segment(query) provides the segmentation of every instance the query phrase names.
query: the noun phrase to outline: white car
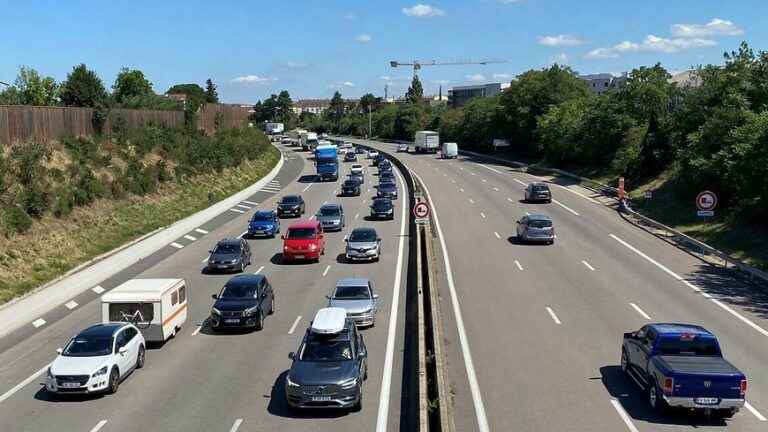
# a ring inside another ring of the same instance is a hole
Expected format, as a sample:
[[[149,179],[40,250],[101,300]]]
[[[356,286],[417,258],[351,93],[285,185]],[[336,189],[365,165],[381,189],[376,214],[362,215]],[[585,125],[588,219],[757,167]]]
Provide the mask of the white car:
[[[406,154],[409,150],[409,146],[406,144],[400,144],[398,147],[397,152],[406,152]]]
[[[369,150],[368,153],[368,159],[374,159],[379,153],[375,150]]]
[[[124,322],[97,324],[87,328],[71,339],[64,348],[56,350],[59,354],[47,371],[46,388],[48,392],[59,394],[115,393],[118,389],[120,382],[135,369],[143,368],[145,361],[145,341],[139,329],[132,324]]]
[[[350,169],[351,174],[355,174],[364,175],[364,166],[360,164],[353,164]]]

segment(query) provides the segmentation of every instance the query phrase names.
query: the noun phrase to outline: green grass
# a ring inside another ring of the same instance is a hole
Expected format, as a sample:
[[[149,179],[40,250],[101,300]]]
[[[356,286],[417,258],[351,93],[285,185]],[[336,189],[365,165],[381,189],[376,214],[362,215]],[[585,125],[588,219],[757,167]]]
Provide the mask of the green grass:
[[[161,186],[156,193],[142,197],[133,196],[123,200],[100,200],[89,206],[76,209],[67,219],[58,219],[48,215],[36,222],[28,233],[0,240],[0,303],[4,303],[56,278],[80,264],[154,230],[186,217],[213,204],[209,199],[209,192],[213,192],[216,202],[251,185],[269,172],[279,160],[279,151],[272,146],[256,160],[244,162],[241,166],[218,173],[207,173],[191,177],[183,183],[167,183]]]

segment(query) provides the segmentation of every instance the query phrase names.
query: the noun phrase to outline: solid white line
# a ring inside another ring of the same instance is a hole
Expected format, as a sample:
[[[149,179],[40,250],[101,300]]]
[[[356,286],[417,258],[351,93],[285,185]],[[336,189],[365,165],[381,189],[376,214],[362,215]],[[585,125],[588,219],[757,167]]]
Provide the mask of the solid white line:
[[[327,266],[324,271],[323,270],[322,276],[326,276],[331,267],[331,265],[327,265]]]
[[[71,310],[77,307],[78,305],[78,303],[73,300],[71,301],[66,303],[65,306],[67,309]]]
[[[92,288],[93,289],[91,290],[97,294],[100,294],[104,292],[105,290],[104,288],[99,285],[96,286]]]
[[[98,432],[102,427],[106,425],[108,421],[106,420],[101,420],[89,431],[92,432]]]
[[[236,207],[244,208],[245,209],[249,210],[252,208],[249,206],[244,205],[240,204],[237,204]]]
[[[559,201],[554,199],[552,199],[553,202],[558,205],[570,212],[576,216],[579,216],[579,213],[570,208]]]
[[[514,262],[520,271],[523,271],[524,270],[522,266],[518,260],[515,260]]]
[[[482,212],[480,212],[480,214],[482,218],[486,218],[486,215]]]
[[[38,328],[46,324],[46,321],[42,318],[38,318],[38,319],[32,322],[33,327]]]
[[[527,186],[527,184],[521,181],[516,178],[513,178],[513,180],[519,184],[524,185],[522,186]]]
[[[497,237],[495,238],[501,239],[501,237],[498,232],[494,232],[494,235]]]
[[[578,192],[567,187],[561,185],[557,185],[557,186],[581,197],[587,200],[596,204],[600,204],[600,203],[592,198],[582,194]]]
[[[651,320],[651,317],[644,311],[638,306],[634,303],[629,303],[632,308],[633,308],[642,316],[647,320]]]
[[[562,324],[558,317],[557,317],[555,313],[550,307],[546,307],[546,309],[549,314],[553,320],[556,324],[560,325]]]
[[[399,301],[402,269],[403,263],[404,242],[406,231],[406,205],[403,205],[401,211],[401,223],[397,262],[395,272],[395,276],[387,337],[385,357],[377,418],[376,432],[387,432],[388,414],[393,368]],[[402,184],[405,183],[399,171],[395,171]],[[435,214],[435,221],[437,222]]]
[[[180,249],[184,247],[184,246],[176,242],[173,242],[169,245],[175,248]]]
[[[499,174],[503,174],[502,172],[490,167],[483,164],[479,164],[478,162],[478,165],[491,171]]]
[[[624,409],[621,404],[618,400],[612,398],[610,401],[616,411],[624,422],[628,429],[632,432],[638,432],[638,430],[632,422],[631,419]]]
[[[610,234],[610,237],[617,241],[637,254],[644,258],[658,267],[677,280],[682,280],[682,277],[678,275],[663,265],[653,259],[644,253],[628,243],[613,234]]]
[[[246,212],[238,209],[232,208],[230,208],[229,211],[230,211],[242,214]]]
[[[313,184],[311,183],[303,189],[302,192],[305,192],[312,187]]]
[[[710,299],[713,303],[717,305],[732,315],[751,327],[757,331],[765,336],[768,336],[768,331],[767,331],[750,320],[737,312],[730,307],[720,301],[716,299]]]
[[[52,363],[51,362],[12,388],[0,396],[0,403],[4,402],[19,390],[35,380],[41,375],[49,368]]]
[[[254,206],[257,206],[258,204],[257,202],[253,202],[245,200],[244,200],[240,202],[242,202],[242,203]]]
[[[241,418],[237,418],[239,419],[236,419],[229,432],[237,432],[240,426],[243,422],[243,419]]]
[[[255,274],[259,274],[264,268],[264,266],[262,266],[253,273]]]
[[[290,328],[288,332],[288,334],[293,334],[300,320],[301,320],[302,316],[299,315],[295,320]]]
[[[195,231],[199,233],[204,235],[209,233],[209,231],[204,230],[200,228],[196,228]]]
[[[594,271],[595,271],[595,268],[588,263],[587,261],[583,260],[582,261],[582,262],[589,270]]]
[[[745,402],[745,406],[759,421],[764,422],[768,420],[748,402],[746,400]]]
[[[189,240],[191,241],[195,241],[198,239],[190,235],[184,235],[184,238]]]

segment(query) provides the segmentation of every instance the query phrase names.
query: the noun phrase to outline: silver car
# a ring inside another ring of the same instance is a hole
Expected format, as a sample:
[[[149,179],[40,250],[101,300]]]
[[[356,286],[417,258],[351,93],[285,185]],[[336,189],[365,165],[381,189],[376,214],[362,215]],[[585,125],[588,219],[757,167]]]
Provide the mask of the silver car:
[[[331,295],[327,296],[329,300],[328,306],[341,308],[346,310],[347,318],[355,323],[358,327],[368,326],[373,327],[375,324],[375,316],[377,311],[378,295],[374,293],[373,283],[369,280],[364,278],[346,278],[338,281]]]
[[[316,218],[321,224],[324,231],[341,231],[345,226],[345,221],[343,207],[339,204],[325,204],[320,208],[316,214]]]
[[[554,227],[551,218],[547,216],[538,214],[533,214],[522,218],[517,223],[517,239],[521,242],[541,242],[553,244],[556,237]]]
[[[545,183],[539,182],[535,182],[527,185],[525,189],[525,193],[524,198],[526,202],[542,202],[551,203],[552,198],[551,193],[549,186]]]
[[[346,249],[345,256],[348,261],[378,261],[381,253],[381,240],[373,228],[355,228],[348,237],[345,238],[346,244]]]

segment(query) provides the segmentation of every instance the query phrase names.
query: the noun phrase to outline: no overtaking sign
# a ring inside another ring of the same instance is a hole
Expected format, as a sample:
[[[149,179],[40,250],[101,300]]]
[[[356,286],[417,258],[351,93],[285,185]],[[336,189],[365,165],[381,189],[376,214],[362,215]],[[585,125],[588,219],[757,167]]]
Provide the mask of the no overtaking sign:
[[[413,213],[416,219],[417,219],[417,223],[424,221],[429,217],[430,211],[429,206],[424,202],[419,202],[414,205],[413,209]]]
[[[718,202],[717,197],[713,192],[709,191],[703,191],[698,194],[696,201],[696,205],[698,209],[697,215],[699,216],[710,217],[714,215],[714,209]]]

